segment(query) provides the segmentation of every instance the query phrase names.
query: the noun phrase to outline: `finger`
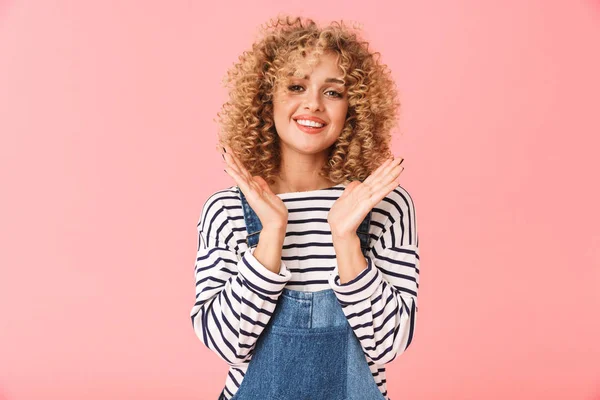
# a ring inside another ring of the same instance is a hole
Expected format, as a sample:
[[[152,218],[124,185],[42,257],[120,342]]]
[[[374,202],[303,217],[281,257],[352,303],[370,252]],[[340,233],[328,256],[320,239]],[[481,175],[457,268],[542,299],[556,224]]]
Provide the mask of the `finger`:
[[[227,145],[225,147],[227,151],[225,156],[226,158],[228,154],[229,156],[229,160],[231,160],[232,167],[234,167],[238,173],[240,175],[244,176],[247,180],[251,180],[251,178],[252,178],[250,174],[245,168],[241,162],[234,153],[232,149]]]
[[[242,174],[242,172],[239,168],[233,157],[229,153],[225,153],[224,156],[225,161],[228,167],[235,172],[240,175]]]
[[[376,177],[388,164],[393,161],[393,156],[392,156],[387,159],[377,168],[371,173],[371,176]]]
[[[389,163],[393,161],[393,160],[392,156],[386,160],[368,176],[363,182],[365,184],[369,185],[371,184],[373,180],[377,179],[377,178],[381,172]]]
[[[378,189],[372,192],[370,198],[371,204],[371,208],[376,206],[381,200],[398,187],[398,182],[395,180],[393,180],[386,185],[381,185]]]
[[[260,176],[255,176],[254,179],[255,181],[263,191],[268,193],[269,194],[273,194],[267,182]]]
[[[384,193],[383,196],[387,195],[394,187],[398,186],[398,182],[397,179],[401,173],[404,169],[404,167],[400,165],[397,165],[385,175],[380,178],[380,180],[375,183],[372,188],[372,192],[377,194],[376,196],[380,196],[382,189]]]
[[[398,158],[394,158],[386,167],[385,166],[381,173],[382,176],[388,175],[392,170],[402,163],[403,159],[402,157],[396,157]]]
[[[251,178],[248,173],[244,173],[243,167],[240,169],[240,163],[235,156],[233,151],[228,145],[224,145],[225,151],[224,157],[226,161],[228,168],[226,171],[235,179],[239,187],[240,183],[239,180],[243,179],[245,186],[249,187],[250,185]]]
[[[389,169],[391,165],[399,161],[392,156],[383,163],[364,181],[365,185],[360,188],[367,192],[365,193],[360,193],[364,196],[365,195],[370,198],[371,198],[373,194],[379,191],[382,185],[382,180],[385,180],[386,173]]]
[[[236,170],[230,167],[225,170],[235,181],[237,185],[246,197],[252,196],[255,192],[250,182]]]
[[[393,175],[397,172],[399,175],[398,168],[403,160],[402,158],[395,158],[385,167],[383,169],[375,179],[381,181],[383,185],[386,185],[390,179],[394,179],[397,177]],[[374,185],[377,186],[379,185]]]
[[[239,164],[237,158],[232,150],[229,145],[224,145],[225,150],[226,150],[224,154],[226,160],[231,166],[235,168],[238,173],[241,173],[240,165]]]
[[[379,177],[379,180],[373,185],[375,190],[377,190],[382,186],[386,186],[392,181],[396,180],[404,168],[400,163],[401,161],[395,160],[387,167],[386,167]]]

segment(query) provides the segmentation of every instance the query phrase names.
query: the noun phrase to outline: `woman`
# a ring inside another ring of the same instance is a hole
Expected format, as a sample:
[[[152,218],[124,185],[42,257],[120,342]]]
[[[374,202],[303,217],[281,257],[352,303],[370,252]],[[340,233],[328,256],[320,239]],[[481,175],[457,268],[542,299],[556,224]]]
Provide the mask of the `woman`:
[[[338,23],[320,29],[312,20],[281,18],[266,26],[262,36],[229,72],[230,98],[219,115],[222,128],[220,141],[227,172],[236,185],[212,194],[205,202],[198,225],[198,253],[195,267],[196,301],[191,312],[192,324],[199,339],[231,366],[220,399],[292,399],[363,400],[388,399],[384,365],[406,350],[413,338],[417,309],[419,258],[417,229],[413,199],[396,181],[402,170],[402,158],[390,157],[389,143],[398,107],[394,85],[386,69],[350,29]]]

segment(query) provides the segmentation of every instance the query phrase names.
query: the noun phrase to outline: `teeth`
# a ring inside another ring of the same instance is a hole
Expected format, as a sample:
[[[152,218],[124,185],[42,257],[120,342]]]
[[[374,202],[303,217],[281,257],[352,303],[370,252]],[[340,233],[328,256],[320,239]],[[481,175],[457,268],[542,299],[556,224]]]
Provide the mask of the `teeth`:
[[[297,121],[300,125],[314,127],[322,127],[325,125],[323,124],[312,121],[306,120],[297,120]]]

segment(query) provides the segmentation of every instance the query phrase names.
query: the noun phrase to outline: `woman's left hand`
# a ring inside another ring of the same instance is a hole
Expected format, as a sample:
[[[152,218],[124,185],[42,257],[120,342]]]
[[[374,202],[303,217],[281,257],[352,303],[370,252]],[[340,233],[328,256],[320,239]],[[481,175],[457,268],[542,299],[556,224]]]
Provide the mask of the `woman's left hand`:
[[[331,208],[327,218],[333,237],[348,237],[351,235],[356,235],[356,231],[370,210],[384,198],[389,193],[398,186],[397,178],[404,169],[401,165],[403,158],[399,158],[395,159],[392,157],[387,160],[362,182],[358,181],[353,181],[349,183],[340,197],[336,200]]]

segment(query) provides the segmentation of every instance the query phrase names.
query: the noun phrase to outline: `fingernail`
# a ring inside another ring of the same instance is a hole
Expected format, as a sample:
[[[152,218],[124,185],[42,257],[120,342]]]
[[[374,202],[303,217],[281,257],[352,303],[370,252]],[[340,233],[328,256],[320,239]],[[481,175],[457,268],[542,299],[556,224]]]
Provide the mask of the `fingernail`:
[[[223,150],[226,154],[226,150],[225,147],[223,147]]]
[[[222,153],[222,158],[225,159],[223,154]]]
[[[402,162],[405,160],[403,159],[402,159],[399,164],[399,165],[403,163]]]

